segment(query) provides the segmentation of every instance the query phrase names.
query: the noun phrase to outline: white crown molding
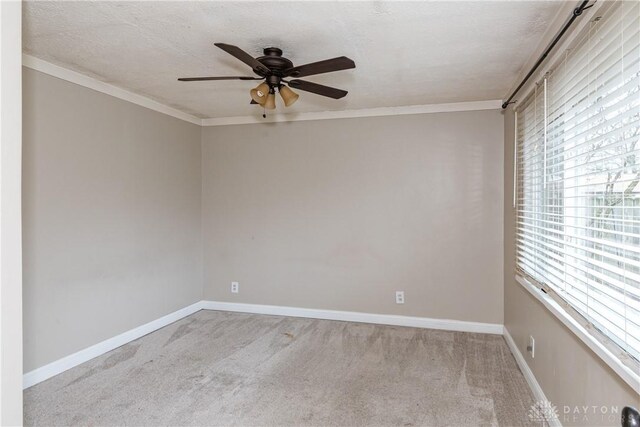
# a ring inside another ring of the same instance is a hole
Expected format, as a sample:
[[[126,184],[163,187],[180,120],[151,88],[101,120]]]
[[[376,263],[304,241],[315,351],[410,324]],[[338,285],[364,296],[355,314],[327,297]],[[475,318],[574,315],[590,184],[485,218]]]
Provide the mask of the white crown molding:
[[[171,313],[160,318],[130,330],[60,359],[24,374],[23,377],[23,389],[25,389],[99,356],[170,324],[201,310],[203,307],[203,301],[199,301],[189,306]]]
[[[471,111],[501,109],[502,100],[488,100],[486,101],[479,101],[452,103],[416,105],[407,106],[372,108],[352,110],[344,110],[300,113],[294,114],[276,114],[263,118],[260,116],[243,116],[212,118],[202,119],[202,126],[217,126],[282,122],[317,120],[338,119],[403,115]]]
[[[211,310],[273,315],[354,322],[422,328],[466,332],[494,334],[503,335],[503,324],[498,324],[474,322],[455,320],[405,316],[399,315],[380,314],[344,311],[292,307],[211,301],[202,301],[202,309]]]
[[[109,84],[88,76],[59,66],[27,54],[23,54],[22,59],[22,65],[29,68],[52,76],[67,81],[132,103],[197,125],[201,125],[202,120],[199,118],[143,96]]]
[[[528,384],[537,402],[547,402],[548,400],[542,388],[535,377],[533,373],[509,332],[505,325],[504,330],[504,337],[507,344],[516,361]],[[549,426],[554,427],[562,427],[560,420],[556,417],[546,419]]]
[[[258,124],[280,122],[337,119],[436,113],[487,110],[500,109],[502,100],[491,100],[451,103],[372,108],[361,109],[282,114],[275,113],[265,119],[260,116],[243,116],[212,118],[201,119],[197,117],[148,98],[109,84],[92,77],[71,70],[27,54],[23,54],[22,59],[23,66],[52,76],[132,103],[200,126],[219,126],[245,124]]]

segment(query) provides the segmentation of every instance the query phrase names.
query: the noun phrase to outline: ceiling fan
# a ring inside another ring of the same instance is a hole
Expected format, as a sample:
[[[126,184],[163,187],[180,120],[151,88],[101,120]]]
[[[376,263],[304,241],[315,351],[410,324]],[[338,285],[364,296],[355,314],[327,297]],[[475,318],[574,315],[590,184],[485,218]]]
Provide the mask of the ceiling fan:
[[[347,91],[299,79],[297,78],[354,68],[356,67],[354,61],[344,56],[298,66],[294,66],[290,60],[282,56],[282,50],[275,47],[268,47],[263,50],[264,56],[255,58],[236,46],[222,43],[215,43],[216,46],[250,66],[255,74],[260,77],[244,76],[198,77],[178,78],[179,81],[244,80],[266,80],[250,91],[252,100],[250,104],[258,104],[267,109],[275,109],[275,92],[278,91],[287,107],[293,104],[300,97],[290,87],[328,97],[338,99],[347,95]],[[284,80],[291,77],[293,80]]]

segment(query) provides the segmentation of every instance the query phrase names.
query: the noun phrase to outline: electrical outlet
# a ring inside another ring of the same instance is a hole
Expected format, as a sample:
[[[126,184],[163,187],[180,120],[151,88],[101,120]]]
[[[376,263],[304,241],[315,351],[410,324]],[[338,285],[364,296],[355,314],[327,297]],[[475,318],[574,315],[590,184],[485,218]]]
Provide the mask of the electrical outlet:
[[[395,295],[396,297],[396,304],[404,304],[405,302],[405,300],[404,291],[396,291]]]
[[[533,336],[529,336],[529,341],[527,347],[527,351],[531,354],[531,358],[534,358],[535,356],[535,340]]]
[[[231,285],[231,292],[234,293],[238,293],[239,291],[239,282],[232,282]]]

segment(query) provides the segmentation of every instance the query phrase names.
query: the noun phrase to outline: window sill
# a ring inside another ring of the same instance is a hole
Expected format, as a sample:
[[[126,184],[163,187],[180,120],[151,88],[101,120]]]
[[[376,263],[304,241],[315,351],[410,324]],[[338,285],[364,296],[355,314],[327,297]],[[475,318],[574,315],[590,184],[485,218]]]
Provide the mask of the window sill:
[[[570,315],[551,297],[545,293],[525,278],[516,273],[515,280],[540,302],[558,319],[625,381],[634,390],[640,390],[640,373],[636,372],[624,363],[603,344],[590,334],[586,328]]]

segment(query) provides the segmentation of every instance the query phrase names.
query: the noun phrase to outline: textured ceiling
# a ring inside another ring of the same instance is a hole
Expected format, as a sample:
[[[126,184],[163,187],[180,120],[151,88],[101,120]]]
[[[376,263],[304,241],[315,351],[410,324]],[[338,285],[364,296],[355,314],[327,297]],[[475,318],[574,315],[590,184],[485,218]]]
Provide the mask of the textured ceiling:
[[[266,46],[278,46],[295,65],[344,55],[356,61],[357,69],[309,77],[304,79],[348,90],[347,98],[333,100],[302,91],[298,102],[287,110],[301,112],[371,108],[498,99],[504,97],[561,6],[561,1],[512,1],[492,2],[470,1],[425,2],[360,1],[356,2],[79,2],[26,1],[24,5],[24,52],[50,62],[145,96],[188,113],[204,118],[256,115],[262,112],[259,107],[249,105],[249,89],[257,84],[251,81],[177,82],[177,76],[252,75],[249,67],[214,46],[214,41],[233,44],[258,57]]]

